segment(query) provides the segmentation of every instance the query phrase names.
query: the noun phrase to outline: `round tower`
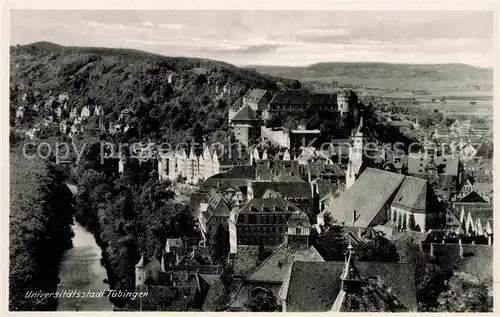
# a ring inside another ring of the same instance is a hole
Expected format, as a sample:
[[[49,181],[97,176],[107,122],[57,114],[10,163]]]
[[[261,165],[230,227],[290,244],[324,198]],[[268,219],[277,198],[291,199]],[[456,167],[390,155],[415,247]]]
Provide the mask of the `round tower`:
[[[339,91],[337,94],[337,111],[341,114],[339,115],[343,116],[349,112],[350,91]]]
[[[145,284],[144,283],[146,279],[146,274],[145,265],[144,254],[142,254],[140,259],[138,263],[135,266],[135,286],[136,288],[140,287]]]

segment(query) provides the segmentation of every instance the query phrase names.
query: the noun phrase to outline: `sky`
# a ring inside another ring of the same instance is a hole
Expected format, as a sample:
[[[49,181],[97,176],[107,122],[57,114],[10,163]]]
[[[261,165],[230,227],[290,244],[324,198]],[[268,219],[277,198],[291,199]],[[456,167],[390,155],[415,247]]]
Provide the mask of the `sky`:
[[[10,45],[47,41],[63,45],[132,48],[170,56],[183,56],[209,58],[228,62],[237,65],[262,65],[303,66],[321,62],[378,62],[423,64],[446,63],[463,63],[481,67],[494,67],[493,46],[494,13],[485,11],[286,11],[199,11],[79,10],[12,10],[11,14]]]

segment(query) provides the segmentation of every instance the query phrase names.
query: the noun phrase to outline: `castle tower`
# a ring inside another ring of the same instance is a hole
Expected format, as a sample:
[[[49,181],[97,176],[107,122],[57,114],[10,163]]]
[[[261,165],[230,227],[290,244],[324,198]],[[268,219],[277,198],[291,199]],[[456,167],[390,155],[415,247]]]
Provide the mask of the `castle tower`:
[[[339,115],[343,116],[349,112],[350,92],[351,91],[339,91],[337,94],[337,111],[341,114]]]
[[[135,284],[136,288],[143,286],[146,279],[146,275],[145,264],[144,254],[142,254],[140,259],[139,261],[135,266]]]
[[[309,243],[310,229],[311,227],[308,216],[302,211],[295,211],[291,214],[287,224],[287,231],[285,236],[287,247],[295,249],[309,249]]]

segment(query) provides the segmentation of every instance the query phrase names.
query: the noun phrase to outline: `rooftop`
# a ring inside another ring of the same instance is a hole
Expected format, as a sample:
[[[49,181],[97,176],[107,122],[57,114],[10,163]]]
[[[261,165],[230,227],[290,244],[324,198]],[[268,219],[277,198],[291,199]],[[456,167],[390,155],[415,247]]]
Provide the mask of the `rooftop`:
[[[342,261],[320,262],[307,262],[297,261],[292,266],[289,272],[288,285],[283,285],[282,294],[286,299],[287,307],[287,312],[300,312],[329,311],[331,308],[340,291],[341,283],[340,277],[346,264]],[[369,262],[361,262],[357,261],[356,266],[360,274],[364,281],[364,287],[373,285],[373,281],[377,281],[383,282],[384,286],[383,291],[386,292],[388,288],[392,289],[394,294],[408,310],[414,308],[416,304],[416,298],[415,275],[410,273],[414,270],[413,264],[401,263]],[[363,300],[368,300],[368,302],[377,307],[377,302],[373,302],[374,298],[378,300],[383,299],[383,292],[371,292],[371,296],[362,296]],[[374,311],[384,310],[380,308]],[[358,311],[364,310],[359,307]]]
[[[231,120],[234,121],[251,121],[260,120],[257,116],[254,110],[247,105],[244,105],[234,116]]]
[[[328,208],[332,218],[338,221],[338,223],[343,223],[359,227],[368,227],[381,209],[404,181],[405,177],[404,175],[389,172],[371,168],[366,168],[353,185],[340,195]],[[354,215],[355,210],[358,218],[353,220]]]

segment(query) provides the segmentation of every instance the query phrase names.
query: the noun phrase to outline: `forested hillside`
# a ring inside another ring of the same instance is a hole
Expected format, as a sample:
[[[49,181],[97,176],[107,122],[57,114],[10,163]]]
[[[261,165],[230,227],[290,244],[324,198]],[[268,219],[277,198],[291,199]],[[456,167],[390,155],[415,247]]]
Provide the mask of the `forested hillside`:
[[[29,298],[25,296],[28,291],[49,293],[55,292],[58,282],[58,268],[63,251],[71,247],[71,239],[73,235],[70,227],[73,222],[73,198],[71,192],[66,186],[63,175],[56,165],[39,158],[29,159],[21,155],[21,150],[11,152],[10,175],[10,216],[9,255],[10,266],[9,283],[9,310],[20,311],[30,311],[51,310],[55,308],[56,302],[55,298]]]
[[[52,96],[56,96],[62,92],[68,92],[70,105],[80,108],[86,105],[103,105],[107,123],[118,119],[121,110],[128,108],[135,111],[135,117],[130,119],[137,125],[138,138],[150,137],[156,139],[162,138],[173,141],[186,137],[197,123],[201,125],[205,134],[212,134],[227,127],[227,108],[250,89],[256,87],[274,89],[278,80],[288,85],[292,84],[291,80],[279,79],[250,70],[242,69],[226,63],[211,60],[177,57],[166,57],[134,50],[98,48],[65,47],[50,43],[41,42],[23,46],[11,47],[10,74],[11,118],[13,118],[16,106],[28,103],[28,107],[37,102],[43,104]],[[222,87],[227,83],[231,83],[231,91],[221,96]],[[30,92],[28,100],[22,100],[22,93]],[[175,83],[168,84],[168,77],[172,73]]]

